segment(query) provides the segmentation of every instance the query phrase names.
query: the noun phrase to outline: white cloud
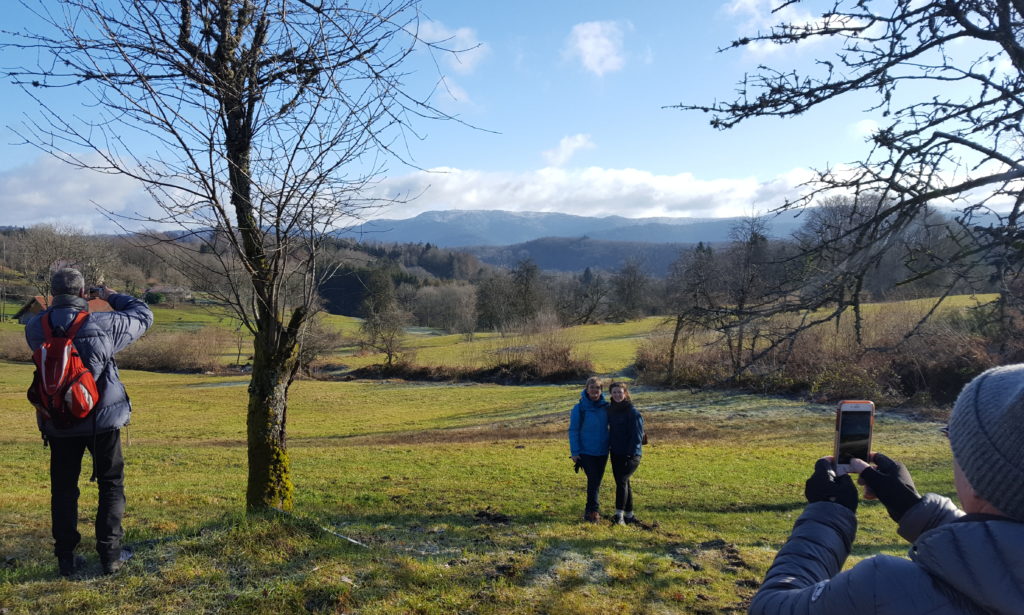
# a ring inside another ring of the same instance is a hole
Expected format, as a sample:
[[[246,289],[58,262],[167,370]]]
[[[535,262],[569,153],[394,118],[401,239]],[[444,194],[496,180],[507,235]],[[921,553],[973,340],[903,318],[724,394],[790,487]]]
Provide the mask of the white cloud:
[[[378,217],[409,217],[428,210],[469,209],[525,211],[555,211],[588,215],[715,217],[746,215],[770,210],[798,193],[798,184],[809,177],[808,172],[800,169],[764,182],[752,177],[705,179],[690,174],[660,175],[637,169],[612,169],[597,167],[566,169],[552,166],[524,173],[483,172],[470,169],[441,168],[383,179],[376,187],[376,195],[388,198],[414,198],[411,202],[379,210]],[[68,223],[89,232],[121,232],[96,209],[93,202],[120,214],[158,214],[157,206],[130,179],[75,170],[52,159],[42,158],[28,165],[0,173],[0,224],[26,226],[41,223]]]
[[[849,130],[852,135],[856,137],[865,138],[865,139],[870,137],[879,130],[879,126],[878,122],[872,119],[864,119],[855,123],[849,127]]]
[[[472,102],[467,91],[450,77],[443,77],[440,84],[440,88],[445,92],[449,101],[460,104],[468,104]]]
[[[596,21],[577,24],[572,29],[567,40],[564,55],[570,59],[579,60],[585,69],[599,76],[622,69],[625,64],[623,52],[623,28],[619,23],[610,21]]]
[[[156,216],[157,207],[136,181],[123,176],[105,174],[74,168],[51,157],[40,157],[24,165],[0,171],[0,209],[3,213],[0,225],[29,226],[42,223],[71,225],[85,232],[120,232],[97,208],[102,208],[122,216]],[[82,156],[86,161],[91,160],[90,156]]]
[[[765,182],[752,177],[740,178],[700,179],[689,173],[674,175],[659,175],[636,169],[609,169],[596,167],[573,169],[549,167],[530,172],[520,173],[484,172],[466,169],[439,168],[384,180],[378,187],[382,196],[394,197],[421,195],[409,203],[379,211],[379,217],[410,217],[429,210],[469,209],[524,211],[554,211],[587,215],[621,215],[629,217],[666,216],[675,217],[714,217],[737,216],[766,212],[798,194],[798,184],[809,177],[808,171],[796,170]]]
[[[563,137],[556,148],[543,152],[543,156],[548,163],[553,166],[563,166],[578,151],[582,149],[593,149],[595,146],[589,134],[577,134],[575,135]]]
[[[820,18],[810,12],[802,9],[802,5],[793,3],[776,10],[777,0],[731,0],[722,9],[737,23],[737,35],[751,37],[759,34],[763,35],[769,33],[773,26],[785,22],[796,26],[805,25],[811,27],[817,27],[823,23]],[[771,55],[784,50],[812,45],[822,42],[827,37],[811,37],[795,43],[781,45],[768,41],[757,41],[749,43],[742,48],[747,52],[755,56]],[[838,25],[833,21],[832,26]]]
[[[436,44],[455,53],[443,53],[444,61],[453,71],[462,74],[468,74],[473,72],[477,67],[490,53],[490,47],[478,39],[475,30],[466,27],[451,29],[437,21],[426,21],[420,24],[419,35],[422,40],[426,42]]]

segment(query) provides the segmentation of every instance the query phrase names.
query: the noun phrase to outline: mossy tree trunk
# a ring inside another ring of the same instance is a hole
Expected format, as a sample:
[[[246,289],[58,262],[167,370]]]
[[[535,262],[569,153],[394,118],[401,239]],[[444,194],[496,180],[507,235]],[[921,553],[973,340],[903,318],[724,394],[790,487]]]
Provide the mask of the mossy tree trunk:
[[[293,502],[293,485],[291,479],[286,437],[288,391],[298,367],[297,345],[293,336],[285,329],[282,336],[269,336],[260,331],[255,339],[253,370],[249,388],[249,399],[247,417],[248,456],[247,509],[252,510],[271,508],[290,510]]]

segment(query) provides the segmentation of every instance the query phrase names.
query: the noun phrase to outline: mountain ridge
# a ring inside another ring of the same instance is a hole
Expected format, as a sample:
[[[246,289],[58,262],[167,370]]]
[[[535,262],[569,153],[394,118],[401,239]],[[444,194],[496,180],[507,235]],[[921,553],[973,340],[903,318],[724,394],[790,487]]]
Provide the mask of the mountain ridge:
[[[340,232],[339,236],[386,243],[429,243],[440,247],[457,248],[513,245],[545,238],[586,238],[651,243],[689,244],[701,241],[715,243],[728,240],[731,229],[743,217],[721,218],[678,218],[664,217],[630,218],[619,216],[594,217],[556,212],[516,212],[501,210],[434,210],[406,219],[381,219],[365,222]],[[800,225],[799,212],[784,212],[768,219],[769,235],[777,237],[787,236]]]

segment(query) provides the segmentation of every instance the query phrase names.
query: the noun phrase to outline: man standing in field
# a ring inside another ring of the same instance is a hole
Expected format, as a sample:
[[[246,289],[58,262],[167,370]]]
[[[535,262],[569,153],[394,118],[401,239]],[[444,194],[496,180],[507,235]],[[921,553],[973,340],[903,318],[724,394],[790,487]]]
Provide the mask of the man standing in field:
[[[83,561],[73,554],[82,537],[78,531],[78,483],[85,449],[92,455],[92,478],[97,481],[99,494],[95,525],[96,546],[103,572],[109,574],[115,573],[132,554],[120,544],[123,536],[122,520],[125,510],[124,467],[119,430],[129,422],[131,406],[113,356],[141,337],[153,322],[153,314],[142,300],[99,286],[95,295],[110,304],[114,311],[89,314],[73,336],[73,346],[95,381],[98,399],[88,415],[65,424],[50,414],[42,404],[34,401],[39,427],[51,452],[50,463],[52,531],[60,576],[72,576]],[[80,313],[88,312],[84,280],[78,270],[66,268],[53,273],[51,281],[54,296],[51,307],[32,319],[26,326],[27,343],[34,351],[47,341],[44,325],[44,318],[52,332],[67,333]]]
[[[850,569],[840,573],[856,532],[858,493],[849,475],[835,477],[830,458],[819,459],[804,491],[810,503],[797,521],[788,542],[779,551],[749,609],[756,614],[895,615],[973,613],[1024,614],[1024,382],[1024,364],[991,369],[971,381],[961,392],[953,409],[947,433],[952,450],[954,485],[963,510],[958,509],[949,498],[930,493],[920,497],[905,466],[877,452],[872,455],[875,468],[856,458],[849,464],[865,488],[865,496],[879,499],[898,526],[898,533],[913,544],[908,559],[879,555],[862,560]]]

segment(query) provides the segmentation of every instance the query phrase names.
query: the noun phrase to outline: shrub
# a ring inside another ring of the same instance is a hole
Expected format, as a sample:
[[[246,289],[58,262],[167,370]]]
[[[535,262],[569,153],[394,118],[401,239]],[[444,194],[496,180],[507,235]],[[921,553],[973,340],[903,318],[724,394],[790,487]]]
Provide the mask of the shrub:
[[[155,371],[192,372],[212,371],[221,368],[221,354],[231,341],[231,333],[213,326],[194,331],[162,332],[150,332],[116,356],[117,364],[122,368]],[[25,342],[24,334],[20,331],[1,331],[0,336],[0,359],[13,361],[28,362],[32,360],[31,352]]]
[[[165,302],[166,296],[164,293],[152,291],[148,291],[144,294],[143,299],[147,304],[152,305],[157,305]]]
[[[32,354],[26,343],[24,332],[20,331],[0,331],[0,359],[11,361],[28,362],[32,361]]]
[[[728,369],[729,361],[728,354],[716,336],[703,333],[688,338],[680,342],[677,352],[674,372],[670,374],[668,369],[670,345],[672,337],[668,334],[660,334],[649,337],[638,345],[634,365],[638,382],[661,385],[676,386],[712,386],[721,384],[731,376]]]
[[[712,386],[728,382],[742,388],[764,392],[805,394],[820,402],[849,398],[867,398],[889,403],[950,404],[966,382],[985,369],[998,363],[998,359],[989,348],[972,314],[965,318],[955,316],[936,319],[917,329],[913,336],[906,336],[919,322],[922,313],[918,305],[888,304],[865,311],[864,338],[858,343],[851,317],[813,327],[767,353],[733,378],[730,358],[724,343],[711,332],[698,333],[677,350],[675,374],[668,374],[669,335],[652,336],[638,347],[635,364],[639,380],[654,384]],[[771,324],[784,325],[786,319],[779,316]]]
[[[195,331],[150,332],[142,338],[117,355],[117,361],[120,366],[126,368],[153,371],[189,372],[213,371],[222,367],[221,354],[231,341],[231,332],[215,327],[205,327]]]
[[[483,372],[491,379],[501,382],[515,383],[536,381],[555,382],[578,380],[585,378],[593,372],[593,365],[589,358],[578,351],[579,343],[567,331],[559,326],[557,318],[552,314],[543,313],[518,330],[515,334],[503,339],[503,345],[493,350],[483,362],[485,366]]]

